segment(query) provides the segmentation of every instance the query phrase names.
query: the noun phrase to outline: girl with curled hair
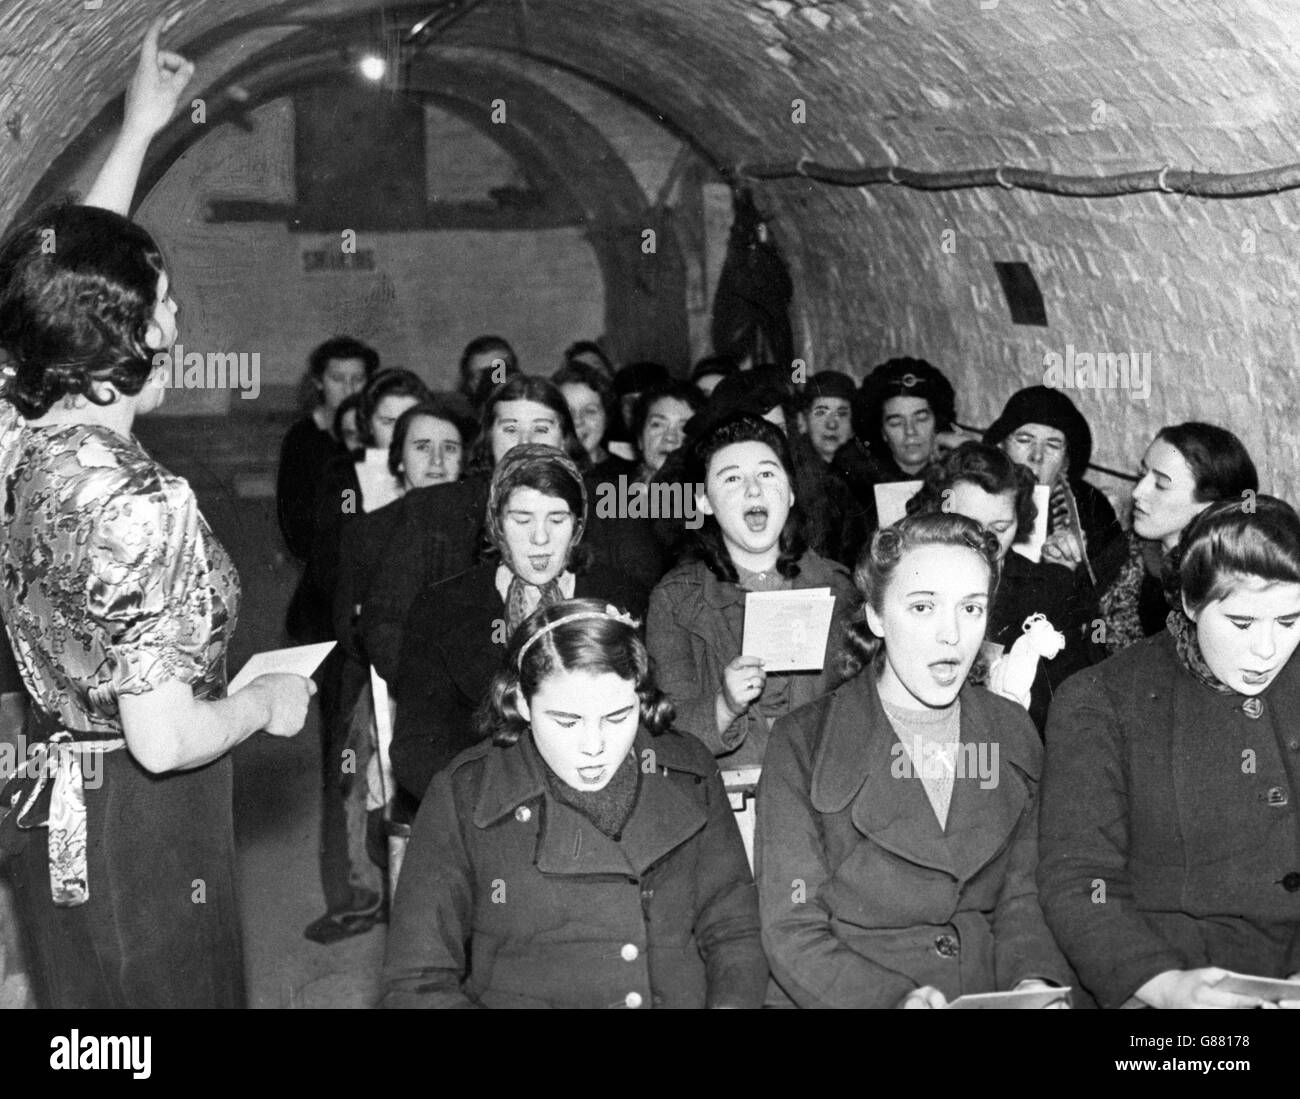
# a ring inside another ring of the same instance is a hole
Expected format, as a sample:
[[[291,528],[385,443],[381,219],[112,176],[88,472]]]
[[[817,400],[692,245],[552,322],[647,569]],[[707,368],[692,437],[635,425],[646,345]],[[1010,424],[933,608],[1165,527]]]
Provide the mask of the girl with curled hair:
[[[761,1004],[768,974],[759,938],[757,900],[740,836],[714,760],[696,739],[670,731],[672,711],[654,682],[651,662],[633,619],[599,599],[573,599],[538,608],[516,629],[479,717],[483,739],[435,776],[415,823],[395,901],[386,955],[384,1007],[755,1007]]]
[[[1300,841],[1295,823],[1300,784],[1296,761],[1300,746],[1300,518],[1289,504],[1268,495],[1214,502],[1188,523],[1179,544],[1179,609],[1169,614],[1167,628],[1067,682],[1051,708],[1043,789],[1040,885],[1047,920],[1083,984],[1102,1007],[1247,1008],[1262,1006],[1261,990],[1233,986],[1228,971],[1264,978],[1300,980]],[[1105,904],[1094,903],[1096,881],[1105,881]]]
[[[945,513],[910,517],[877,533],[858,565],[855,579],[865,602],[852,663],[859,673],[830,694],[776,722],[757,794],[756,876],[759,883],[764,945],[782,997],[804,1007],[941,1007],[959,995],[1070,985],[1070,973],[1044,922],[1033,879],[1037,863],[1037,781],[1042,750],[1032,724],[1020,706],[968,683],[998,578],[998,543],[970,518]]]
[[[794,487],[794,468],[786,440],[779,428],[755,416],[743,415],[719,424],[693,442],[686,466],[687,487],[696,494],[698,528],[692,557],[669,572],[652,591],[646,636],[664,687],[677,709],[679,728],[700,738],[729,768],[760,765],[774,720],[829,690],[839,682],[836,652],[855,600],[847,569],[806,547]],[[835,600],[825,668],[813,671],[766,673],[759,658],[742,652],[745,604],[747,592],[828,588]]]
[[[1033,561],[1014,549],[1030,539],[1037,516],[1034,474],[998,448],[979,442],[966,442],[929,466],[922,488],[907,504],[908,515],[950,512],[972,518],[997,539],[1000,583],[990,608],[984,646],[972,672],[973,682],[987,685],[990,664],[1008,652],[1023,633],[1026,620],[1039,615],[1066,639],[1063,650],[1050,659],[1038,659],[1027,699],[1012,691],[1006,695],[1024,703],[1041,736],[1053,692],[1071,675],[1095,661],[1088,631],[1097,614],[1095,595],[1085,573],[1077,575],[1066,566],[1045,560]]]

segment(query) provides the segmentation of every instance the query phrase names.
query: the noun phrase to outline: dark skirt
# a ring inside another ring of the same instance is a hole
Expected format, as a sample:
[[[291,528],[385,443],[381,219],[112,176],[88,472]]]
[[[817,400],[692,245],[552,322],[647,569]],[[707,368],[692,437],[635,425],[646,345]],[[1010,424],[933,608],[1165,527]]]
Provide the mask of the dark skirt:
[[[125,749],[103,754],[102,785],[86,791],[89,900],[81,907],[56,907],[50,897],[46,830],[36,830],[8,869],[23,930],[27,969],[39,1007],[60,1008],[233,1008],[246,1006],[242,949],[236,889],[232,805],[232,763],[229,755],[201,769],[155,777],[143,769]]]

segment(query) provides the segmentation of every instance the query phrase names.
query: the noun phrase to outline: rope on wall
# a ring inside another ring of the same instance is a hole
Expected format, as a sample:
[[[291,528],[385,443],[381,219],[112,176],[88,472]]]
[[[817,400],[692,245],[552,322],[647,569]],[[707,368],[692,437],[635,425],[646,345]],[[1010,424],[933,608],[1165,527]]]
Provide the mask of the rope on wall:
[[[936,172],[918,171],[898,166],[836,167],[802,157],[794,161],[738,164],[734,170],[735,177],[759,180],[805,178],[836,186],[857,187],[891,184],[922,190],[944,190],[986,187],[1031,190],[1070,197],[1098,198],[1149,192],[1175,193],[1206,198],[1235,198],[1270,194],[1300,187],[1300,163],[1242,173],[1215,173],[1174,170],[1168,165],[1158,169],[1099,176],[1074,176],[1007,166]]]

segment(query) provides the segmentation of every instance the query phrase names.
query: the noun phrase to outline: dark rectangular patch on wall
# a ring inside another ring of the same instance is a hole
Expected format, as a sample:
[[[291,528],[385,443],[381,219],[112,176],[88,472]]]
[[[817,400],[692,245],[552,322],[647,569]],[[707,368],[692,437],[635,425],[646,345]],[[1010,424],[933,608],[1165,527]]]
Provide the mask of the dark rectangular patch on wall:
[[[299,229],[315,231],[422,229],[426,224],[424,117],[422,106],[376,88],[347,82],[309,87],[295,95],[295,158]]]
[[[1029,265],[1022,261],[995,262],[994,266],[1010,311],[1012,322],[1017,325],[1048,326],[1044,303],[1040,289]]]

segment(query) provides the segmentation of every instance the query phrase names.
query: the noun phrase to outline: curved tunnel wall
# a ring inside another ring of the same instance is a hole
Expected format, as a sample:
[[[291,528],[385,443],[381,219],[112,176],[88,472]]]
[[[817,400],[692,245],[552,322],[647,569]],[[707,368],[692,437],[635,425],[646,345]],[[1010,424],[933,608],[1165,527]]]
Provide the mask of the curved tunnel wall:
[[[835,164],[892,163],[931,169],[1008,164],[1083,174],[1173,165],[1203,171],[1245,171],[1293,161],[1300,111],[1291,92],[1300,76],[1300,4],[1270,0],[1196,4],[1157,0],[1043,4],[1042,0],[935,0],[927,4],[769,0],[532,0],[525,10],[504,0],[486,0],[446,33],[440,44],[498,51],[525,70],[531,58],[567,67],[646,103],[720,165],[808,156]],[[954,376],[963,421],[986,424],[1012,389],[1042,379],[1045,353],[1129,351],[1151,354],[1151,392],[1145,400],[1124,389],[1074,393],[1095,427],[1098,461],[1130,469],[1159,425],[1196,416],[1224,423],[1248,440],[1266,487],[1295,498],[1299,486],[1295,331],[1297,194],[1218,202],[1161,195],[1083,201],[1001,190],[923,193],[893,188],[843,189],[784,180],[755,187],[796,277],[795,328],[810,366],[845,366],[857,374],[891,353],[923,354]],[[147,0],[121,0],[96,12],[12,4],[0,17],[0,221],[8,219],[60,150],[124,83],[140,30],[161,5]],[[1048,328],[1012,326],[991,265],[995,259],[1030,263],[1046,299]],[[268,12],[259,0],[191,0],[179,40],[191,40],[233,19]],[[375,4],[326,1],[308,8],[318,18],[372,10]],[[804,100],[805,121],[792,119],[795,99]]]

